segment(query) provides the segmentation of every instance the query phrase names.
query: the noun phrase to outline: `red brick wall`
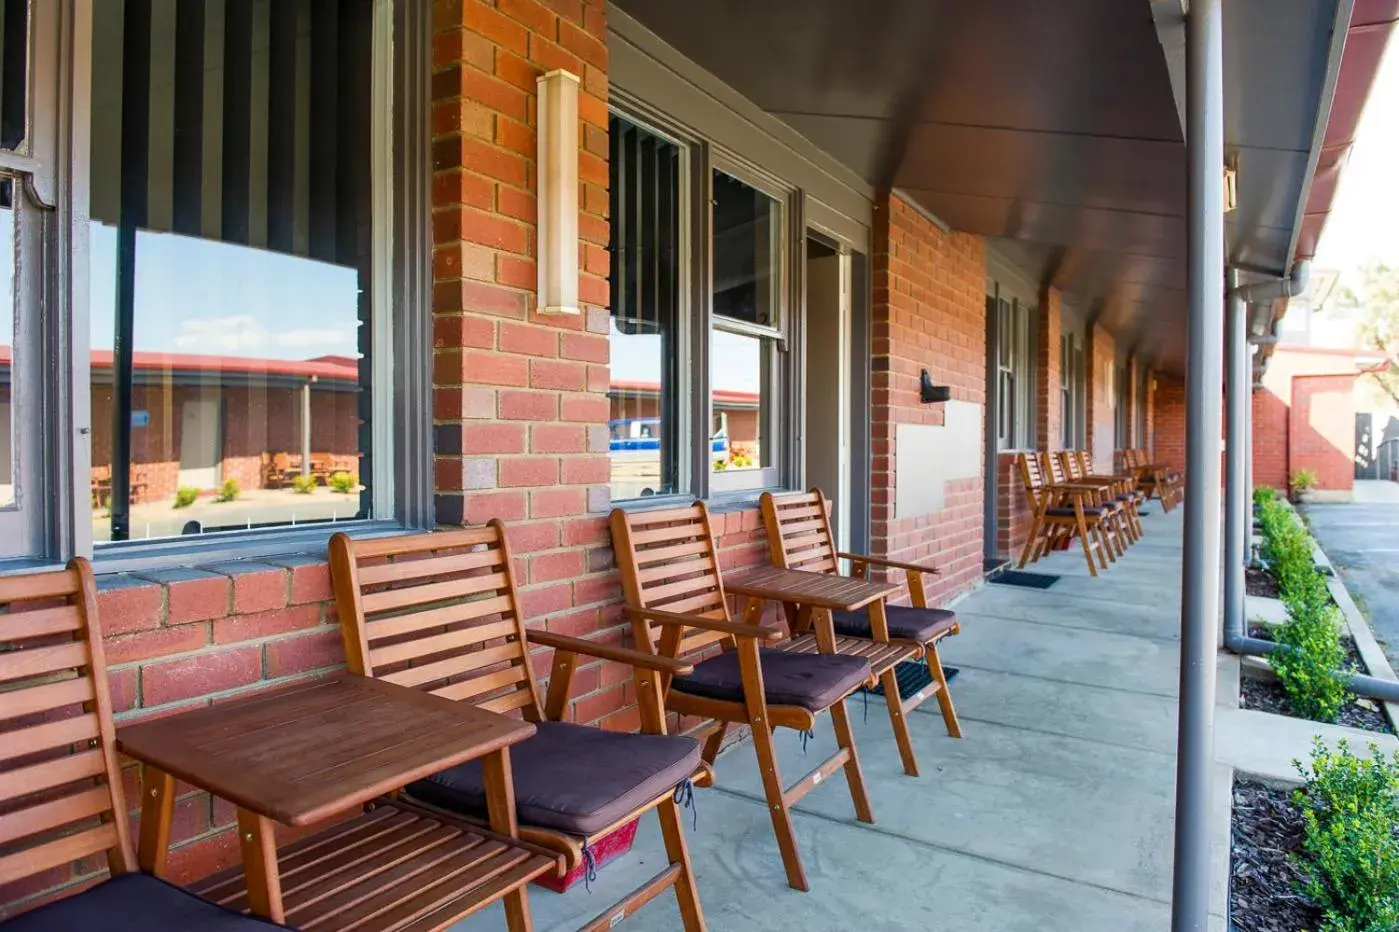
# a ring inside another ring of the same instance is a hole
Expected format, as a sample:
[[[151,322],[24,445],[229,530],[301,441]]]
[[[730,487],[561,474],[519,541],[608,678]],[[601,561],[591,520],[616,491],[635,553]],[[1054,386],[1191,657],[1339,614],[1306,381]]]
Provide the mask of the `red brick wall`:
[[[1317,475],[1316,489],[1327,491],[1351,491],[1354,485],[1355,421],[1354,386],[1355,376],[1350,374],[1330,375],[1300,375],[1293,378],[1289,433],[1289,475],[1294,476],[1303,469],[1313,469]]]
[[[1086,418],[1085,443],[1095,468],[1103,472],[1111,472],[1115,445],[1114,409],[1109,406],[1113,391],[1108,375],[1109,364],[1115,359],[1116,347],[1112,335],[1100,325],[1095,324],[1089,327],[1085,348],[1086,382]]]
[[[1185,462],[1185,384],[1181,379],[1158,375],[1153,406],[1153,458],[1158,464],[1169,467],[1184,474]]]
[[[943,511],[919,515],[895,516],[895,435],[898,424],[943,424],[943,407],[919,402],[919,371],[928,367],[935,383],[951,386],[953,399],[985,405],[985,258],[982,238],[958,233],[943,233],[897,197],[885,196],[875,206],[873,265],[872,386],[872,552],[896,559],[933,561],[943,569],[930,595],[943,600],[980,582],[982,570],[983,486],[980,478],[949,483]]]
[[[1297,390],[1297,378],[1324,375],[1339,375],[1349,381],[1352,393],[1355,377],[1354,352],[1320,350],[1282,345],[1275,348],[1264,376],[1262,387],[1253,392],[1254,481],[1256,485],[1268,485],[1280,489],[1287,488],[1292,474],[1298,469],[1317,467],[1297,465],[1298,458],[1307,461],[1317,459],[1317,454],[1310,450],[1300,451],[1294,431],[1298,422],[1291,409]],[[1333,440],[1345,454],[1347,465],[1342,469],[1338,460],[1328,466],[1323,488],[1348,489],[1354,486],[1354,411],[1352,402],[1343,423],[1328,426],[1335,429]],[[1302,442],[1309,445],[1316,441],[1309,435]]]
[[[1038,373],[1036,390],[1037,422],[1037,433],[1040,450],[1053,450],[1059,446],[1062,438],[1061,355],[1062,322],[1061,297],[1058,289],[1046,288],[1040,294],[1038,341]]]

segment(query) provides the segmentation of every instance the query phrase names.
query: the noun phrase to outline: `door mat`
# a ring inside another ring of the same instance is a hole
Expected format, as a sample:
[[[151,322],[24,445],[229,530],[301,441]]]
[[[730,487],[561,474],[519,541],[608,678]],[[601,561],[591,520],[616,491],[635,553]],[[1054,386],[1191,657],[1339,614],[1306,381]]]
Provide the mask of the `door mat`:
[[[1059,581],[1061,576],[1038,573],[1033,573],[1015,570],[1004,570],[988,578],[988,583],[993,584],[1036,589],[1049,589]]]
[[[901,700],[906,700],[911,696],[928,688],[933,681],[926,664],[920,661],[904,661],[894,667]],[[944,665],[944,674],[950,684],[960,671],[956,668]],[[884,692],[882,684],[864,691],[874,695],[883,696]]]

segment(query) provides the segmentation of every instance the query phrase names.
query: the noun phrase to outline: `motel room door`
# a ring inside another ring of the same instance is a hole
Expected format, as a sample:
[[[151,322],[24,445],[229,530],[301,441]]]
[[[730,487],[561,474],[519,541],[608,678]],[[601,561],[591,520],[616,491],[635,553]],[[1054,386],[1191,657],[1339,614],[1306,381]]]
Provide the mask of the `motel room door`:
[[[211,389],[187,398],[182,404],[179,486],[190,486],[203,490],[213,489],[221,485],[222,437],[222,404],[217,389]]]

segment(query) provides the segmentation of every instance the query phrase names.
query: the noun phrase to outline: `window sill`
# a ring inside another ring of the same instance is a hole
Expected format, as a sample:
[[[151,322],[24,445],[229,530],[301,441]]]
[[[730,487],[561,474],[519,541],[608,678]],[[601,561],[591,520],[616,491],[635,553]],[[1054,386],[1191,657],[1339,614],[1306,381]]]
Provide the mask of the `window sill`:
[[[0,577],[15,574],[59,570],[64,569],[65,564],[43,559],[25,557],[0,559]]]
[[[246,532],[230,532],[194,537],[181,537],[150,541],[131,541],[97,546],[92,557],[96,574],[104,574],[185,567],[240,560],[255,560],[309,553],[325,553],[331,535],[342,531],[353,537],[376,537],[410,532],[415,530],[393,521],[360,521],[292,528],[280,528]]]

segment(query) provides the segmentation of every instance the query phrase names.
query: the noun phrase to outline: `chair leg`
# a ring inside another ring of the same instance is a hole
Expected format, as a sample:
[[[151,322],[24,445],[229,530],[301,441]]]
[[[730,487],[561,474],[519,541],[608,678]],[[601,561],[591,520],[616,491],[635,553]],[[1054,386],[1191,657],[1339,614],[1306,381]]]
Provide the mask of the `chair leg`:
[[[805,892],[809,889],[795,835],[795,831],[788,806],[784,799],[784,791],[772,733],[767,726],[756,725],[752,729],[753,742],[775,835],[790,887]]]
[[[891,667],[880,676],[880,682],[883,687],[892,729],[897,743],[905,774],[914,777],[920,776],[909,730],[907,715],[903,712],[901,696],[899,692],[895,669]]]
[[[1116,557],[1111,548],[1103,523],[1100,521],[1094,524],[1093,531],[1098,539],[1098,553],[1101,566],[1105,570],[1109,569],[1111,563],[1116,563]]]
[[[936,697],[942,713],[948,733],[951,737],[959,738],[963,736],[955,708],[950,693],[949,686],[936,643],[927,644],[925,655],[925,661],[934,680],[940,687]]]
[[[1032,517],[1032,521],[1031,526],[1027,534],[1026,541],[1019,562],[1019,568],[1024,568],[1029,560],[1032,550],[1040,539],[1042,519],[1037,515]]]
[[[1093,551],[1093,546],[1090,542],[1088,529],[1080,519],[1078,527],[1079,534],[1078,534],[1091,576],[1096,577],[1098,572]]]
[[[845,699],[841,699],[830,708],[833,724],[838,745],[849,751],[849,760],[843,765],[858,820],[871,825],[875,822],[857,755],[853,732],[851,728]]]
[[[674,889],[682,919],[683,927],[687,932],[705,932],[706,927],[693,878],[693,872],[678,805],[673,799],[666,799],[656,809],[667,855],[671,863],[679,866],[680,871],[675,880]]]
[[[708,736],[703,747],[702,758],[707,765],[713,766],[721,749],[730,724],[722,721],[715,731]]]

